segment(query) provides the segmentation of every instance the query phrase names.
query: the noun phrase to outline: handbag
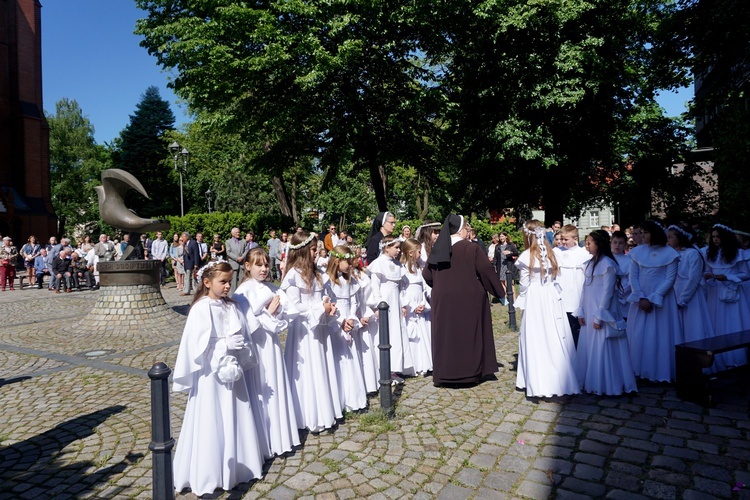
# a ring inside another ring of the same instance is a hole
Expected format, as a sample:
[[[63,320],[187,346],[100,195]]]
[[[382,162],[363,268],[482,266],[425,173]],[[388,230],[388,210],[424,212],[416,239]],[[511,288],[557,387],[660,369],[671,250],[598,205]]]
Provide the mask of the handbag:
[[[613,323],[605,323],[606,327],[604,328],[605,332],[605,339],[615,339],[625,337],[627,324],[624,320],[620,320]]]
[[[727,303],[733,303],[739,301],[739,284],[732,282],[725,282],[719,285],[719,291],[718,295],[720,300]]]

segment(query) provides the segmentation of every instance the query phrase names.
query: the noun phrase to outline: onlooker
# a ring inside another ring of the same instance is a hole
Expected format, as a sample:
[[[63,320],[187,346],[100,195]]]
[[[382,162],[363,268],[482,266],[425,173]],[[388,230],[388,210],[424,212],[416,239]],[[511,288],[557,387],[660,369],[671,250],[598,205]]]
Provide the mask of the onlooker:
[[[64,278],[66,286],[66,293],[70,293],[72,288],[70,266],[70,262],[68,251],[67,249],[62,249],[59,254],[59,255],[53,258],[52,267],[52,272],[56,279],[56,284],[55,289],[56,293],[61,293],[60,289]]]
[[[40,255],[41,245],[37,243],[36,237],[32,234],[28,239],[27,243],[23,246],[20,252],[24,260],[24,266],[26,269],[28,281],[31,286],[35,286],[36,274],[34,264],[36,257]]]
[[[113,261],[115,254],[115,245],[108,238],[107,234],[101,234],[99,238],[99,242],[94,246],[94,254],[98,257],[99,261]]]
[[[207,243],[203,241],[203,233],[197,233],[195,239],[197,243],[199,248],[200,258],[200,265],[197,267],[200,268],[208,262],[209,256],[208,247]]]
[[[184,263],[184,249],[178,234],[176,232],[173,236],[173,241],[170,247],[170,255],[176,283],[178,290],[182,290],[184,286],[184,278],[185,274]]]
[[[327,233],[324,238],[324,244],[325,248],[329,253],[338,243],[339,238],[338,236],[335,225],[331,224]]]
[[[560,221],[554,221],[551,227],[547,229],[545,234],[546,238],[550,244],[554,247],[553,242],[554,244],[554,237],[557,232],[561,230],[562,224]]]
[[[246,234],[245,238],[245,242],[246,248],[248,252],[253,249],[259,246],[257,242],[255,242],[254,237],[255,239],[255,235],[253,231],[248,231]]]
[[[281,276],[277,269],[281,259],[281,241],[276,236],[276,231],[272,229],[269,233],[270,237],[267,243],[269,258],[269,275],[272,280],[280,280]]]
[[[186,296],[190,295],[194,287],[194,275],[200,266],[200,253],[197,242],[194,240],[188,232],[182,232],[182,241],[184,250],[183,259],[183,263],[185,270],[185,280],[182,291],[182,296]]]
[[[82,259],[76,251],[71,254],[70,266],[69,267],[71,274],[73,284],[73,288],[77,291],[80,290],[81,281],[84,281],[89,289],[93,288],[95,283],[90,269],[85,259]]]
[[[230,265],[235,272],[232,281],[231,290],[230,294],[234,292],[238,283],[242,281],[240,274],[244,274],[241,270],[248,250],[244,241],[240,239],[240,232],[239,228],[235,227],[231,231],[232,237],[225,242],[225,244],[227,259]]]
[[[10,237],[5,236],[2,241],[3,241],[2,247],[0,247],[0,287],[2,291],[6,291],[6,280],[9,281],[10,286],[10,290],[14,290],[14,285],[16,265],[16,261],[18,253],[16,247],[12,245],[12,241]]]
[[[169,252],[168,251],[168,245],[167,241],[163,239],[163,235],[161,231],[156,233],[156,239],[151,244],[151,253],[154,260],[160,261],[160,279],[162,288],[166,286],[166,278],[168,274],[166,265]]]
[[[44,284],[43,280],[45,275],[49,276],[50,272],[47,266],[47,252],[46,248],[41,248],[39,255],[37,255],[34,261],[33,267],[35,271],[35,276],[36,280],[35,283],[38,289],[42,289]]]
[[[220,240],[219,234],[213,234],[213,242],[210,250],[211,254],[211,261],[215,261],[223,257],[225,253],[225,249],[224,245]]]

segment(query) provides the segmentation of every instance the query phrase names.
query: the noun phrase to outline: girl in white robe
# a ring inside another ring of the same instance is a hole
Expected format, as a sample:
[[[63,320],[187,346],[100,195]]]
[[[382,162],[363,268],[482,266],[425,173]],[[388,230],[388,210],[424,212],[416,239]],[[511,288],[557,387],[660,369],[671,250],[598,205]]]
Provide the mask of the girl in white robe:
[[[633,368],[636,376],[658,382],[668,382],[675,379],[675,345],[684,341],[677,309],[677,302],[674,288],[680,256],[678,252],[667,245],[667,236],[662,226],[651,220],[641,223],[642,243],[629,252],[631,260],[630,273],[631,293],[629,299],[630,307],[627,319],[627,334]]]
[[[356,314],[361,326],[354,338],[362,363],[363,378],[365,383],[366,392],[370,394],[379,391],[380,366],[379,343],[379,325],[376,313],[377,309],[377,303],[372,292],[371,278],[361,269],[357,268],[353,274],[360,284],[357,293],[358,310]]]
[[[629,312],[629,305],[628,298],[631,292],[629,279],[630,263],[630,258],[628,254],[624,253],[627,245],[627,235],[621,231],[615,231],[611,237],[611,249],[614,259],[618,263],[620,283],[616,290],[619,317],[626,320]]]
[[[584,270],[584,278],[581,301],[575,314],[581,327],[577,353],[577,374],[584,391],[602,395],[617,395],[637,391],[637,385],[631,363],[627,339],[625,335],[626,324],[620,313],[617,291],[620,272],[611,252],[608,232],[601,230],[595,230],[586,237],[585,246],[592,257]]]
[[[746,289],[741,284],[750,279],[750,272],[748,268],[747,255],[741,250],[732,229],[717,223],[712,229],[708,247],[705,249],[706,269],[704,277],[706,281],[706,295],[709,312],[713,322],[716,335],[722,335],[750,329],[750,311],[748,307],[748,298],[744,296]],[[744,365],[748,362],[744,350],[735,350],[720,354],[727,367]]]
[[[274,284],[266,281],[269,271],[269,258],[264,249],[258,247],[249,252],[244,262],[245,279],[237,288],[233,296],[249,320],[257,319],[261,327],[253,332],[252,337],[258,352],[260,383],[257,396],[261,405],[264,426],[268,440],[270,455],[281,455],[291,451],[300,444],[299,432],[295,412],[294,402],[285,364],[279,336],[300,313],[282,290]]]
[[[227,298],[231,287],[233,272],[228,263],[216,261],[199,270],[199,285],[184,328],[173,376],[173,391],[189,392],[188,400],[174,457],[174,481],[177,492],[189,487],[195,495],[211,494],[218,488],[229,490],[239,483],[261,478],[263,470],[263,450],[265,446],[258,434],[250,395],[255,389],[249,387],[245,371],[257,364],[257,358],[245,317],[235,303]]]
[[[334,359],[328,325],[330,317],[336,313],[336,307],[324,293],[329,278],[319,273],[314,263],[317,241],[313,234],[302,231],[291,236],[286,271],[281,287],[300,314],[289,325],[284,356],[293,396],[297,423],[300,428],[306,428],[315,433],[334,426],[337,418],[342,418]]]
[[[390,344],[391,376],[393,383],[402,384],[403,380],[400,375],[414,375],[414,367],[400,301],[400,285],[403,274],[403,267],[397,259],[400,249],[400,240],[390,235],[383,237],[381,242],[382,248],[381,254],[368,267],[372,284],[373,295],[377,303],[384,301],[389,305],[388,313],[389,333]],[[383,317],[378,321],[384,321]]]
[[[418,263],[421,247],[420,243],[414,239],[406,239],[402,244],[401,261],[404,267],[404,274],[402,278],[401,302],[405,313],[406,328],[409,341],[409,346],[414,364],[414,368],[417,374],[424,376],[433,369],[430,315],[430,305],[427,299],[426,290],[427,286],[422,276],[422,271]]]
[[[365,409],[368,403],[360,353],[354,340],[358,336],[361,325],[357,316],[358,307],[357,294],[359,287],[359,283],[351,274],[353,261],[356,255],[343,245],[338,245],[330,251],[328,271],[329,283],[328,292],[337,309],[335,321],[330,322],[330,334],[338,383],[339,398],[343,409],[354,411]]]
[[[524,224],[525,250],[514,263],[520,270],[520,293],[514,305],[523,311],[519,336],[519,346],[516,387],[525,390],[528,397],[548,397],[580,393],[581,387],[576,374],[576,352],[569,322],[565,311],[559,286],[555,280],[558,270],[556,259],[546,238],[543,225],[537,219]]]

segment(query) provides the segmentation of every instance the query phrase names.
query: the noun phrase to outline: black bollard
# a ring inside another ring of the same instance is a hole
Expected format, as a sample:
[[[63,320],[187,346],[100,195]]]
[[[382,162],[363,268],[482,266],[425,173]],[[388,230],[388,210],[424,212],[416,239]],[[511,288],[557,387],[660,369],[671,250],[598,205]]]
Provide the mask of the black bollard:
[[[393,411],[392,404],[392,393],[391,386],[392,382],[391,373],[389,328],[388,317],[389,306],[385,301],[381,301],[377,307],[379,312],[378,316],[379,320],[379,343],[378,347],[380,351],[380,404],[382,409],[388,416],[392,416]]]
[[[509,328],[513,331],[517,330],[516,314],[516,310],[514,306],[514,284],[511,270],[508,268],[506,275],[506,297],[508,304],[509,324]]]
[[[172,371],[163,361],[154,364],[148,373],[151,383],[152,440],[148,447],[152,452],[152,483],[153,499],[159,500],[174,499],[174,490],[172,452],[175,443],[171,436],[171,429],[169,411],[169,401],[168,378]]]

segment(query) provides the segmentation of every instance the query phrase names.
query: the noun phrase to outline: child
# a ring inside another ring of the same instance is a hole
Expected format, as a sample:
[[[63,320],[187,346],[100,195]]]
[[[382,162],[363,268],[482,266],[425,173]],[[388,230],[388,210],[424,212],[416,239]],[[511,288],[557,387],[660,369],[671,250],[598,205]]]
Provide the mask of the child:
[[[586,248],[592,257],[585,269],[585,277],[581,302],[576,313],[581,329],[577,353],[577,375],[584,391],[602,395],[619,395],[625,392],[638,391],[631,363],[627,339],[625,335],[626,323],[620,315],[617,293],[619,270],[611,251],[608,232],[601,230],[595,230],[587,236],[585,242]]]
[[[329,257],[328,252],[326,248],[320,248],[318,251],[318,255],[316,258],[315,263],[318,270],[321,274],[326,274],[327,269],[329,261]]]
[[[572,333],[575,347],[578,343],[580,327],[578,320],[572,313],[578,309],[584,280],[584,267],[591,257],[586,250],[578,245],[578,230],[575,225],[567,224],[560,229],[561,246],[554,248],[554,254],[559,266],[559,272],[557,279],[562,291],[562,300]]]
[[[636,376],[654,381],[670,381],[675,379],[675,366],[674,345],[683,342],[674,288],[680,254],[667,245],[667,237],[662,225],[650,220],[642,223],[640,227],[640,237],[642,242],[629,253],[631,259],[630,274],[631,293],[629,297],[630,307],[627,318],[627,334],[633,368]]]
[[[372,289],[376,304],[385,301],[389,306],[388,315],[390,344],[391,372],[392,384],[404,384],[403,374],[414,374],[413,364],[404,319],[402,315],[400,296],[400,284],[403,273],[403,267],[397,259],[400,249],[400,240],[392,235],[384,236],[381,241],[381,253],[368,267],[372,284]],[[383,317],[378,321],[385,321]]]
[[[257,364],[257,355],[254,351],[247,322],[236,304],[227,298],[231,285],[233,271],[227,262],[215,262],[199,270],[199,284],[185,326],[177,357],[173,378],[173,391],[189,392],[187,404],[174,460],[174,479],[177,492],[189,487],[195,495],[211,494],[217,488],[229,490],[239,483],[262,477],[263,455],[249,396],[251,392],[243,371]]]
[[[364,270],[363,259],[359,259],[354,267],[353,275],[359,283],[359,289],[357,293],[357,300],[358,306],[357,317],[361,326],[359,333],[355,338],[355,343],[362,362],[362,369],[367,394],[378,392],[380,379],[378,342],[379,336],[379,326],[376,313],[377,309],[377,303],[372,292],[371,280]]]
[[[350,411],[355,411],[367,408],[367,393],[364,380],[361,357],[354,340],[359,334],[360,323],[357,317],[358,306],[357,293],[359,289],[359,283],[352,275],[352,263],[356,255],[350,252],[349,248],[343,245],[337,245],[331,250],[327,274],[330,281],[329,294],[337,309],[336,321],[331,323],[330,333],[338,383],[339,396],[342,407]]]
[[[539,220],[531,220],[524,225],[525,249],[516,262],[520,272],[520,293],[515,305],[523,311],[519,340],[519,348],[516,387],[525,389],[528,397],[547,397],[579,393],[581,388],[575,372],[576,354],[569,323],[565,316],[562,300],[556,279],[559,269],[554,253],[546,237],[544,227]]]
[[[402,242],[402,251],[400,259],[405,271],[402,280],[401,303],[405,315],[406,329],[409,340],[409,346],[414,364],[414,368],[417,374],[424,376],[433,369],[430,316],[430,306],[427,300],[424,280],[422,276],[422,271],[418,264],[421,251],[421,244],[415,239],[408,239]]]
[[[289,324],[284,356],[294,402],[297,425],[316,433],[334,426],[337,418],[342,418],[334,360],[328,326],[329,317],[335,315],[336,308],[328,296],[323,296],[328,280],[327,275],[321,275],[314,264],[317,242],[314,232],[298,231],[290,237],[285,273],[281,288],[301,314]]]
[[[252,337],[259,353],[259,372],[261,380],[258,396],[263,414],[263,423],[269,442],[270,456],[283,454],[300,445],[298,429],[291,390],[278,334],[287,329],[289,323],[299,316],[299,312],[283,291],[273,284],[266,282],[269,272],[269,258],[264,249],[257,247],[250,251],[244,261],[245,279],[237,288],[233,296],[240,306],[248,319],[258,320],[261,327],[253,332]]]
[[[610,246],[613,256],[619,267],[619,271],[620,283],[616,290],[618,301],[618,317],[627,320],[629,305],[627,300],[630,293],[629,270],[630,272],[630,258],[628,254],[624,253],[627,243],[627,237],[623,231],[616,231],[612,234]]]
[[[748,255],[743,252],[731,228],[721,224],[716,224],[712,227],[708,246],[705,251],[706,269],[704,276],[706,283],[706,294],[709,312],[713,322],[716,335],[721,335],[750,329],[750,314],[745,289],[741,284],[750,278],[748,271],[747,262]],[[721,354],[727,366],[739,366],[747,363],[747,357],[744,350],[736,350]]]

